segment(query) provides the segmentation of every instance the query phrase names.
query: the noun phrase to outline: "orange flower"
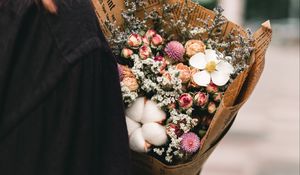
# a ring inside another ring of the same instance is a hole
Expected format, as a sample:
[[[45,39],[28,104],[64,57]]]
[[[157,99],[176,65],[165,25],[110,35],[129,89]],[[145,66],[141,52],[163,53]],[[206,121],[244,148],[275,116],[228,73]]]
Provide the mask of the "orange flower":
[[[205,44],[200,40],[189,40],[185,45],[186,51],[186,55],[190,57],[191,57],[197,53],[202,52],[203,54],[206,48]]]
[[[135,91],[137,90],[139,86],[138,87],[138,83],[136,79],[137,78],[131,77],[125,77],[122,82],[123,82],[124,86],[128,87],[130,91]]]
[[[178,70],[180,74],[179,73],[179,77],[182,81],[182,83],[186,83],[190,81],[191,77],[191,73],[190,68],[182,63],[180,63],[176,65],[176,69]]]

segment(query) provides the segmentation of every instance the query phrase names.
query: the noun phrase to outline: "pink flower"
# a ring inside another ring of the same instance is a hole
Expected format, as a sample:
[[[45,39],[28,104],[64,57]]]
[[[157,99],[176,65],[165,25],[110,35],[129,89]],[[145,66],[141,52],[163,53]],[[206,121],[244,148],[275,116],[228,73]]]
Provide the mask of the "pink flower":
[[[155,36],[154,34],[151,40],[151,45],[154,49],[155,48],[163,43],[163,39],[159,34],[155,34]]]
[[[181,136],[181,140],[182,138],[180,145],[181,149],[185,152],[190,153],[195,153],[200,147],[200,139],[195,133],[189,132],[190,133],[186,133]]]
[[[145,59],[149,58],[152,54],[151,48],[149,46],[145,45],[143,45],[139,50],[139,55],[141,59]]]
[[[182,83],[188,83],[190,81],[191,77],[191,73],[190,68],[182,63],[180,63],[176,65],[176,68],[179,72],[179,78],[181,79]]]
[[[181,95],[178,100],[179,104],[180,107],[184,109],[188,109],[189,108],[193,105],[193,98],[190,94],[186,93],[185,93]]]
[[[166,45],[166,46],[164,50],[170,59],[174,61],[175,62],[182,62],[184,61],[183,58],[185,52],[185,48],[184,47],[180,42],[176,41],[172,41],[170,42]]]
[[[133,51],[132,50],[127,48],[123,48],[121,52],[121,56],[125,58],[131,58],[132,54],[133,56]]]
[[[149,39],[147,38],[149,37],[144,36],[142,37],[143,45],[149,45],[150,43]]]
[[[138,34],[133,33],[133,34],[130,35],[127,41],[127,44],[132,48],[136,49],[140,46],[142,45],[142,37]]]
[[[207,92],[210,93],[214,93],[218,92],[218,86],[211,82],[206,88]]]
[[[148,39],[152,38],[156,33],[156,31],[152,29],[151,29],[147,31],[145,35]]]
[[[210,114],[214,114],[216,112],[217,108],[216,104],[214,102],[210,102],[208,105],[208,111]]]
[[[198,92],[195,96],[194,98],[194,102],[196,106],[202,107],[202,108],[206,106],[208,102],[209,98],[208,94],[202,92]]]

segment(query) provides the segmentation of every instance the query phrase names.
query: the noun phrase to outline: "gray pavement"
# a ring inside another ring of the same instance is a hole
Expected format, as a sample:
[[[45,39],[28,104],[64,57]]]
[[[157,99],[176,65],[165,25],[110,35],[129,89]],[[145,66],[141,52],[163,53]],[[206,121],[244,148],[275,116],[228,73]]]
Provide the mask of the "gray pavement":
[[[262,77],[252,96],[240,112],[232,128],[213,153],[205,165],[201,175],[299,175],[299,40],[297,41],[283,44],[275,41],[268,51],[266,59],[266,67]]]

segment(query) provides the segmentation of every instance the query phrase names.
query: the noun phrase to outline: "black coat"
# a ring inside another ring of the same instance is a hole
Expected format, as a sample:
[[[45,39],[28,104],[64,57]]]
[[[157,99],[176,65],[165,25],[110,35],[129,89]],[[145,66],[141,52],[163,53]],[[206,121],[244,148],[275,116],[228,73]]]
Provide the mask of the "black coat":
[[[128,140],[120,89],[118,73],[116,62],[98,26],[97,20],[89,0],[68,0],[58,1],[58,15],[51,15],[42,8],[32,3],[22,7],[17,3],[24,0],[9,0],[5,6],[0,7],[0,175],[7,175],[127,175],[129,170],[129,155]]]

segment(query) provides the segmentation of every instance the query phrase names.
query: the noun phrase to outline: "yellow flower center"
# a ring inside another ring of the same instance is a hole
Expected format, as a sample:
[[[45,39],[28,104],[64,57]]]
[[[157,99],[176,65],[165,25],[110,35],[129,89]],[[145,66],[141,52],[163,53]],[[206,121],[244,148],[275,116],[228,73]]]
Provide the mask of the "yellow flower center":
[[[216,66],[217,66],[216,62],[212,61],[211,61],[207,63],[206,68],[205,68],[207,72],[211,73],[215,71],[216,70]]]

